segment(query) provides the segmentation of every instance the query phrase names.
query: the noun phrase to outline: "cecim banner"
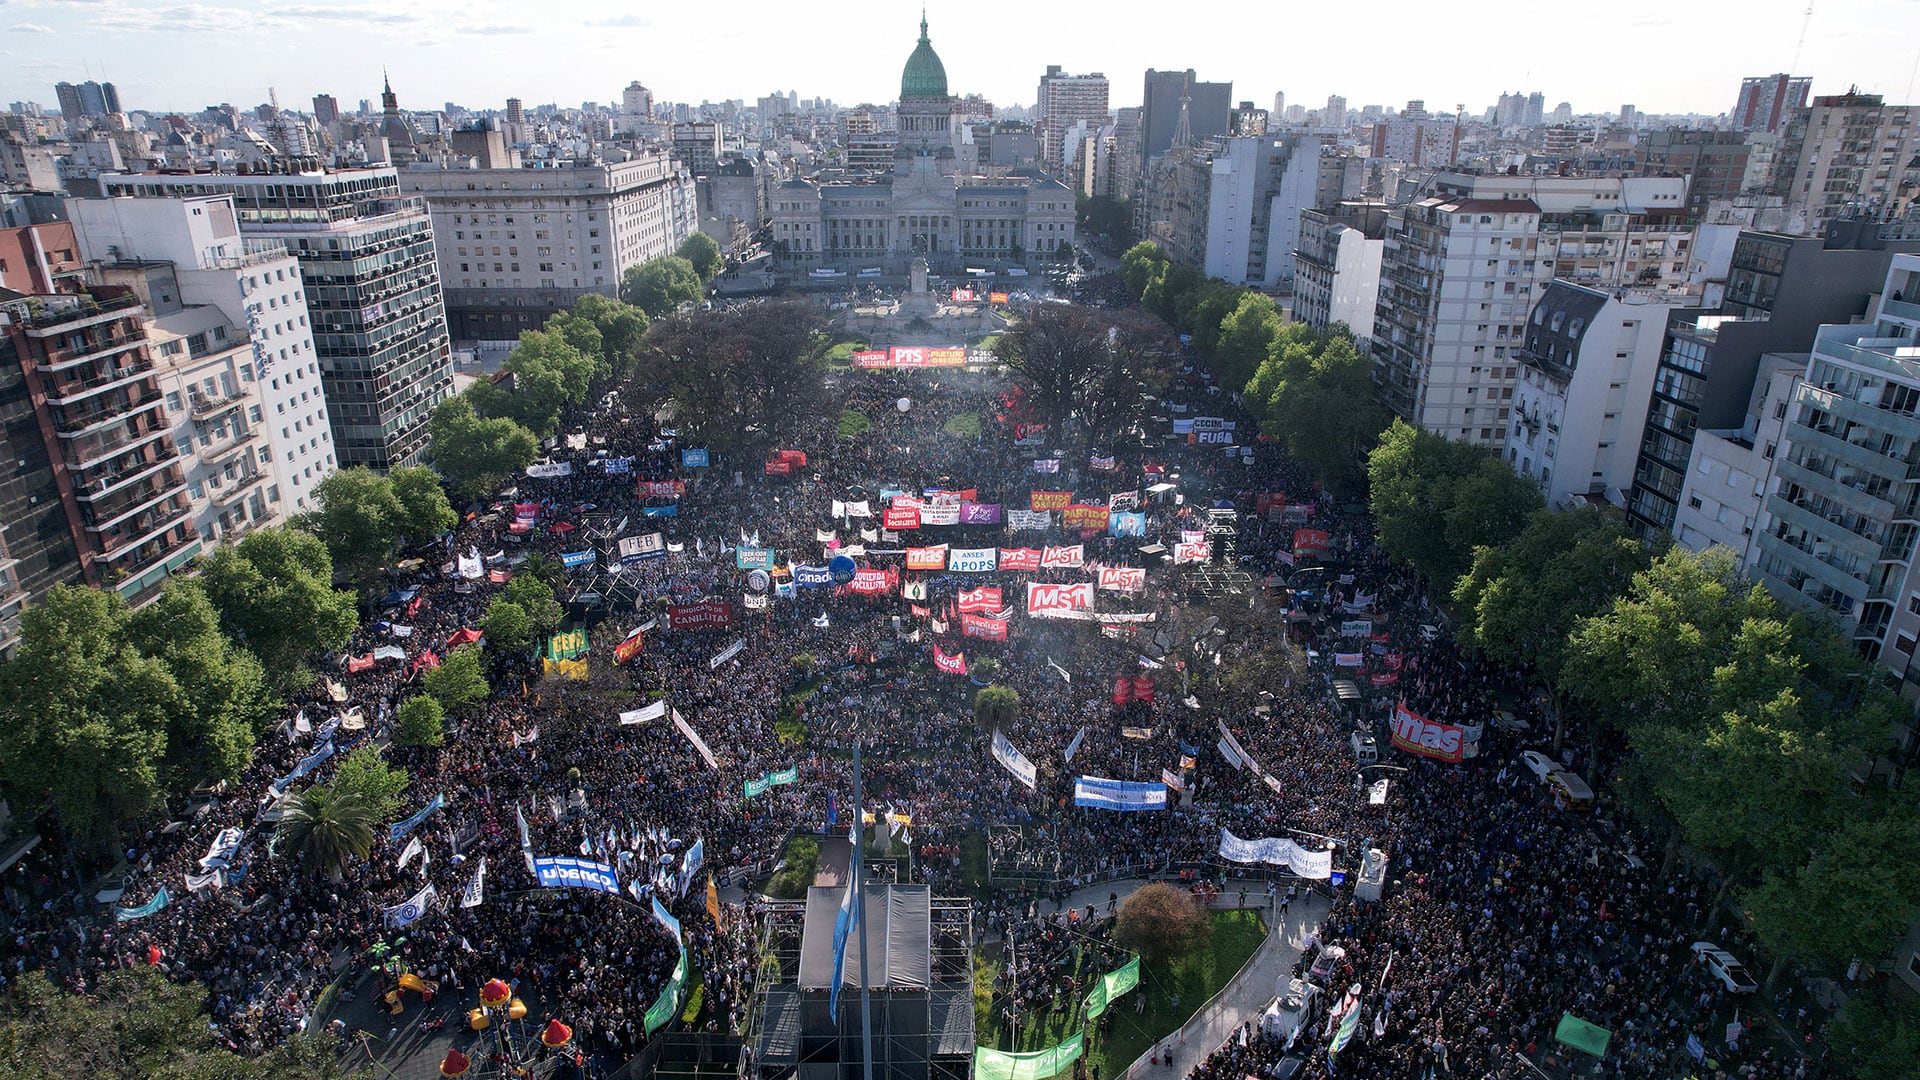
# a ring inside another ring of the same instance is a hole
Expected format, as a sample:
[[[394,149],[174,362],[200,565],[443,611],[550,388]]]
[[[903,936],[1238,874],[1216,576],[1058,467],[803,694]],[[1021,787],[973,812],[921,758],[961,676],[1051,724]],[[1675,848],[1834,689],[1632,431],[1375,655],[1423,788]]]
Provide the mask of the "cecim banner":
[[[1072,617],[1072,613],[1091,611],[1094,605],[1094,586],[1090,581],[1066,585],[1058,584],[1030,583],[1027,587],[1027,611],[1030,616],[1041,617]]]
[[[1040,562],[1042,553],[1039,549],[1025,548],[1007,549],[1003,548],[999,550],[999,569],[1003,571],[1037,571],[1040,567]]]
[[[1404,701],[1396,706],[1391,723],[1391,744],[1397,748],[1409,753],[1451,763],[1459,763],[1464,757],[1466,740],[1464,727],[1429,720],[1409,710]]]

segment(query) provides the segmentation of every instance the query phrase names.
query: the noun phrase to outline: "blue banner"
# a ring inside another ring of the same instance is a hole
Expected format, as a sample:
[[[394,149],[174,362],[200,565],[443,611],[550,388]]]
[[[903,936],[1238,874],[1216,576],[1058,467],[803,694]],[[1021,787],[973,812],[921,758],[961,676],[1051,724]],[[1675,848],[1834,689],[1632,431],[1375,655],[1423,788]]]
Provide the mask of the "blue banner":
[[[680,453],[681,465],[689,468],[710,466],[708,449],[682,449]]]
[[[669,912],[662,903],[656,894],[652,899],[652,915],[673,938],[677,941],[681,940],[682,930],[680,921]]]
[[[663,506],[651,506],[642,508],[643,515],[648,518],[675,517],[678,513],[678,504],[671,504]]]
[[[597,561],[597,552],[591,548],[576,552],[563,552],[561,558],[563,566],[569,568],[592,564]]]
[[[119,908],[115,910],[116,922],[127,922],[153,915],[168,905],[170,897],[167,890],[163,885],[152,899],[141,905],[131,908]]]
[[[573,857],[534,857],[533,862],[536,877],[542,887],[556,888],[575,887],[619,894],[617,873],[614,867],[604,863]]]
[[[804,565],[794,565],[793,570],[794,584],[800,588],[815,588],[833,586],[835,582],[832,570],[826,566]]]
[[[699,838],[687,851],[679,877],[678,890],[680,897],[684,898],[694,878],[704,863],[704,838]]]
[[[1074,804],[1078,806],[1128,812],[1166,809],[1167,787],[1159,781],[1148,783],[1123,781],[1087,776],[1076,778]]]
[[[1109,522],[1110,533],[1115,536],[1144,537],[1146,532],[1146,515],[1142,512],[1116,512],[1110,515]]]
[[[771,571],[774,564],[774,549],[743,546],[735,549],[736,568],[743,570],[761,569]]]
[[[291,773],[273,782],[272,789],[276,792],[284,791],[291,782],[304,776],[331,757],[336,750],[332,739],[328,737],[321,747],[298,763]],[[334,729],[338,728],[338,720],[336,717],[332,722]]]
[[[444,806],[444,794],[435,794],[433,799],[420,810],[408,818],[389,827],[389,843],[396,843],[421,824],[432,814]]]
[[[629,474],[634,460],[632,457],[613,457],[605,460],[604,465],[606,475],[622,475]]]

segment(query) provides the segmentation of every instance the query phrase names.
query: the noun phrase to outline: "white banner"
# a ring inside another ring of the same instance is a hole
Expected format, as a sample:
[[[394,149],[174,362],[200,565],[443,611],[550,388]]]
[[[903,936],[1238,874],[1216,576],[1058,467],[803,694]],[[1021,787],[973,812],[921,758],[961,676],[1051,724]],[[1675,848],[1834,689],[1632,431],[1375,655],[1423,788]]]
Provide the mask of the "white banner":
[[[1018,531],[1043,531],[1051,526],[1051,512],[1013,509],[1008,509],[1005,514],[1006,525],[1009,530]]]
[[[1325,880],[1330,877],[1332,864],[1332,851],[1310,851],[1286,838],[1266,838],[1255,840],[1242,840],[1223,827],[1218,851],[1222,858],[1239,863],[1262,863],[1287,866],[1297,877]]]
[[[1160,782],[1135,782],[1088,776],[1076,777],[1074,788],[1074,805],[1125,812],[1165,810],[1167,802],[1167,788]]]
[[[1037,788],[1037,770],[1035,765],[1020,751],[1012,745],[1003,732],[995,730],[992,746],[992,753],[995,759],[1032,791]]]
[[[534,478],[552,478],[570,476],[572,472],[572,462],[562,462],[555,464],[540,464],[529,466],[524,470],[527,477]]]
[[[660,700],[636,710],[623,711],[619,715],[619,724],[624,725],[630,725],[643,723],[662,718],[666,715],[668,706],[664,700]]]
[[[1144,591],[1146,570],[1142,568],[1122,568],[1101,568],[1098,573],[1097,586],[1100,590],[1131,592]]]
[[[844,516],[850,518],[871,518],[873,514],[868,500],[863,500],[855,502],[844,503]]]
[[[710,768],[718,769],[717,761],[705,742],[675,709],[672,714],[672,721],[674,725],[690,742]]]
[[[744,637],[734,642],[710,659],[710,670],[715,670],[739,654],[743,649],[746,643]]]
[[[1076,612],[1091,611],[1094,605],[1094,589],[1092,581],[1067,585],[1031,583],[1027,586],[1027,610],[1029,615],[1037,617],[1069,617]]]
[[[1083,727],[1077,733],[1066,748],[1064,754],[1065,762],[1070,763],[1080,747],[1088,729]]]
[[[1042,569],[1080,569],[1084,563],[1084,545],[1072,545],[1070,546],[1047,546],[1043,548],[1040,564]]]
[[[948,554],[947,569],[953,572],[970,573],[992,572],[997,569],[998,549],[993,547],[978,549],[952,549]]]
[[[920,511],[919,518],[921,526],[950,526],[959,524],[961,509],[957,501],[949,505],[925,505]]]
[[[460,908],[470,908],[479,906],[484,901],[484,884],[487,867],[487,859],[483,856],[480,860],[474,875],[464,890],[460,904]]]

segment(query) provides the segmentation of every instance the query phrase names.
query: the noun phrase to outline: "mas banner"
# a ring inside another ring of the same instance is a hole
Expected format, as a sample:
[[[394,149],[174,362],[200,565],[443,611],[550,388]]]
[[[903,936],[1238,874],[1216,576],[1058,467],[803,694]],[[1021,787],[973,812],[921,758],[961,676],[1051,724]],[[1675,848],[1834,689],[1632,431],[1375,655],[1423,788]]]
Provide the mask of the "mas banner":
[[[906,549],[906,569],[936,571],[945,570],[948,548],[946,544],[924,547],[910,547]]]
[[[1295,876],[1321,880],[1327,879],[1331,875],[1332,851],[1311,851],[1286,838],[1267,838],[1255,840],[1242,840],[1223,827],[1218,851],[1221,857],[1237,863],[1263,863],[1279,866],[1287,866]]]
[[[1037,770],[1035,765],[1008,740],[1004,732],[996,730],[992,743],[992,754],[996,761],[1004,767],[1031,790],[1037,789]]]
[[[1092,610],[1094,603],[1094,586],[1090,581],[1066,585],[1056,584],[1030,583],[1027,587],[1027,611],[1030,616],[1041,617],[1071,617],[1072,613]]]
[[[950,552],[947,568],[952,572],[967,573],[991,572],[997,569],[997,549],[990,547],[979,549],[955,549]]]
[[[1082,775],[1075,780],[1073,803],[1077,806],[1128,812],[1166,809],[1167,789],[1163,783],[1122,781]]]
[[[533,861],[536,876],[541,886],[551,888],[578,887],[619,895],[617,876],[614,866],[584,859],[568,857],[535,857]]]
[[[1459,763],[1464,757],[1466,737],[1464,727],[1429,720],[1411,712],[1403,701],[1396,707],[1391,723],[1391,744],[1397,748],[1409,753],[1451,763]]]
[[[1035,512],[1062,510],[1072,504],[1072,491],[1032,491],[1030,497],[1030,509]]]

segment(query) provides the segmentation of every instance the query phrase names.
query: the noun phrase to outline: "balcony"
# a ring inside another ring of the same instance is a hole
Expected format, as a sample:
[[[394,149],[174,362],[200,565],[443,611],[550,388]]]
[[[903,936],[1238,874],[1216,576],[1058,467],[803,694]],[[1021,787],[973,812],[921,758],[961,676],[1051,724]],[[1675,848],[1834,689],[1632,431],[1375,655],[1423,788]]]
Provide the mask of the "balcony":
[[[169,443],[160,447],[152,460],[143,460],[117,469],[107,470],[96,470],[76,481],[76,493],[82,498],[91,498],[107,495],[174,463],[180,458],[177,450]]]
[[[27,320],[22,324],[28,335],[35,338],[48,338],[122,317],[125,312],[138,309],[141,305],[138,294],[128,293],[99,300],[89,298],[79,305],[67,306]]]
[[[1895,318],[1914,323],[1920,325],[1920,303],[1908,301],[1887,299],[1882,302],[1881,314],[1885,317]]]
[[[1805,531],[1808,535],[1854,554],[1862,567],[1877,560],[1881,541],[1864,537],[1798,503],[1790,501],[1781,495],[1775,494],[1767,499],[1766,509],[1779,521]]]
[[[163,397],[157,388],[148,388],[141,394],[122,404],[116,404],[112,407],[80,410],[66,416],[56,411],[53,418],[56,432],[61,438],[78,439],[102,430],[115,423],[131,421],[161,402]]]
[[[141,358],[129,366],[113,368],[98,374],[56,384],[50,380],[45,384],[49,402],[56,405],[79,400],[128,384],[153,373],[154,365],[150,359]]]
[[[87,443],[68,447],[62,457],[70,468],[87,469],[123,452],[153,441],[166,438],[165,428],[155,425],[147,429],[134,432],[116,432]]]
[[[159,507],[140,515],[121,529],[118,536],[102,535],[99,540],[103,558],[113,561],[136,553],[166,532],[190,517],[192,511],[188,506]]]
[[[1761,533],[1757,539],[1763,557],[1770,556],[1799,573],[1802,577],[1815,579],[1836,593],[1843,594],[1856,602],[1865,593],[1865,584],[1856,576],[1832,564],[1829,556],[1818,556],[1772,533]],[[1803,587],[1796,587],[1794,591],[1807,592]]]
[[[196,422],[204,422],[237,408],[246,400],[247,395],[243,393],[236,393],[215,398],[211,398],[197,392],[189,392],[188,399],[190,416]]]
[[[89,500],[82,505],[82,517],[89,531],[99,533],[111,531],[128,518],[182,492],[185,487],[177,478],[160,478],[112,496]]]
[[[260,484],[266,478],[264,470],[255,469],[241,475],[222,489],[212,501],[221,505],[229,505],[238,501],[248,492]]]
[[[40,366],[46,371],[58,371],[143,345],[147,340],[143,332],[136,332],[112,334],[76,347],[49,349]]]
[[[1847,484],[1830,478],[1808,465],[1799,463],[1789,458],[1779,458],[1776,462],[1776,470],[1781,479],[1793,482],[1809,492],[1813,492],[1851,512],[1869,520],[1884,521],[1893,517],[1894,505],[1889,498],[1872,494],[1859,479]]]

